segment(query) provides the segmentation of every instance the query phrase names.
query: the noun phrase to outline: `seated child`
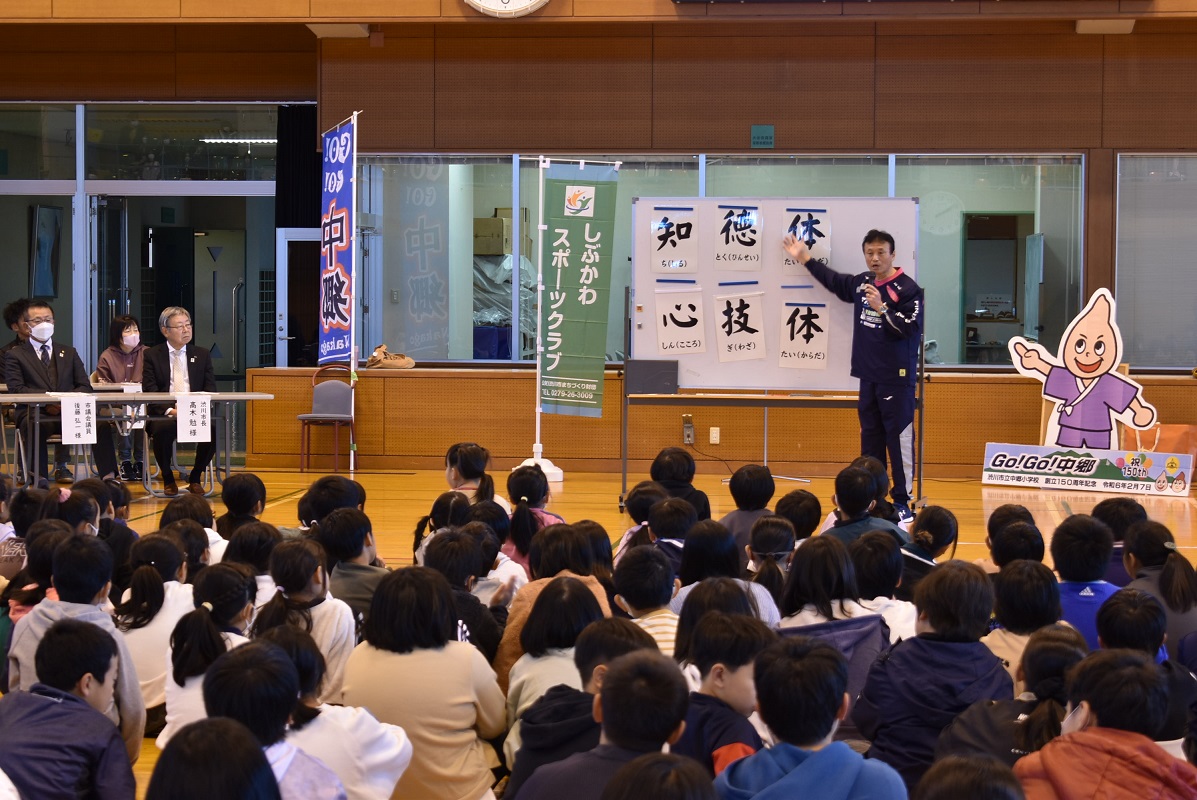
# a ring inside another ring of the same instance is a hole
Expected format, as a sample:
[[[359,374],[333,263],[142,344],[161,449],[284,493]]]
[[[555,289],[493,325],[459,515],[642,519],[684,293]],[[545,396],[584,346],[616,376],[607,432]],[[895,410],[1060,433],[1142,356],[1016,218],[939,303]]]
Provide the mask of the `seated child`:
[[[763,749],[763,742],[748,719],[756,708],[757,700],[753,685],[754,659],[778,636],[760,620],[740,618],[714,611],[703,617],[694,629],[691,648],[692,662],[699,670],[701,687],[691,694],[685,729],[681,737],[671,748],[671,752],[691,757],[704,766],[713,778],[737,760]]]
[[[1166,634],[1166,615],[1160,602],[1145,592],[1127,588],[1119,590],[1104,602],[1098,612],[1096,620],[1098,639],[1103,649],[1128,649],[1144,652],[1157,662],[1157,667],[1165,677],[1168,689],[1167,713],[1160,730],[1151,737],[1158,742],[1180,740],[1186,733],[1189,710],[1197,698],[1197,678],[1183,665],[1171,659],[1159,661]]]
[[[1089,654],[1081,634],[1067,624],[1058,623],[1040,629],[1031,635],[1024,651],[1016,680],[1025,684],[1028,690],[1009,700],[984,700],[976,702],[954,719],[941,733],[934,752],[936,760],[951,755],[983,754],[1011,766],[1020,758],[1039,749],[1059,733],[1067,699],[1065,679],[1068,671]]]
[[[978,566],[950,560],[931,570],[916,589],[914,602],[919,613],[916,638],[902,641],[873,663],[852,714],[857,727],[873,743],[866,755],[889,764],[901,774],[908,787],[915,786],[933,760],[935,744],[941,732],[960,712],[978,700],[1013,698],[1013,684],[1001,661],[981,641],[993,608],[992,582]]]
[[[247,472],[237,472],[227,477],[222,484],[221,493],[221,500],[228,510],[215,521],[216,530],[226,539],[230,539],[234,532],[242,525],[255,522],[263,511],[267,500],[266,487],[257,475]]]
[[[270,573],[270,559],[275,547],[283,541],[281,534],[270,523],[256,522],[240,526],[229,541],[223,562],[228,563],[239,564],[250,569],[255,576],[256,592],[254,603],[254,614],[250,621],[251,625],[260,610],[277,594],[278,588]]]
[[[1127,649],[1093,652],[1068,674],[1068,714],[1061,726],[1061,735],[1017,762],[1013,769],[1029,798],[1197,798],[1197,768],[1172,756],[1152,741],[1167,715],[1167,685],[1150,656]]]
[[[1062,619],[1081,632],[1091,651],[1099,648],[1095,620],[1099,608],[1118,588],[1104,579],[1113,545],[1112,535],[1108,527],[1091,516],[1076,514],[1064,519],[1053,533],[1050,548],[1055,569],[1058,575]]]
[[[156,739],[158,748],[165,748],[170,740],[182,727],[203,718],[205,714],[202,696],[202,677],[220,653],[249,642],[244,635],[253,611],[253,600],[256,584],[248,569],[241,564],[223,563],[204,568],[192,586],[194,609],[177,622],[170,636],[170,646],[167,656],[168,673],[165,686],[165,726]]]
[[[541,530],[550,525],[565,523],[563,518],[546,510],[545,506],[550,500],[549,482],[540,465],[519,466],[508,475],[507,488],[513,509],[511,517],[509,538],[500,545],[503,553],[526,568],[530,580],[532,571],[529,565],[529,550],[533,537]]]
[[[909,540],[905,532],[894,523],[887,520],[871,517],[870,512],[876,504],[874,478],[868,471],[855,467],[847,467],[836,475],[833,500],[838,510],[838,518],[832,527],[820,534],[838,539],[846,546],[868,530],[882,530],[888,532],[902,545]]]
[[[310,634],[317,644],[326,662],[327,673],[319,700],[323,702],[340,700],[345,665],[357,642],[357,632],[353,612],[342,600],[330,596],[325,552],[318,542],[311,539],[284,541],[274,548],[270,557],[271,578],[279,590],[259,611],[253,625],[253,637],[258,637],[267,630],[282,625],[291,625]]]
[[[575,754],[559,762],[542,766],[531,775],[514,800],[600,800],[607,784],[623,765],[646,753],[659,752],[666,743],[674,744],[682,734],[688,703],[686,683],[676,663],[658,653],[634,652],[616,658],[609,664],[602,688],[593,705],[594,717],[602,726],[599,745],[590,751]]]
[[[1023,652],[1031,635],[1039,629],[1057,622],[1060,618],[1060,592],[1050,569],[1038,561],[1016,560],[1004,566],[993,582],[995,595],[994,612],[999,627],[980,639],[997,656],[1001,659],[1014,683],[1014,697],[1020,696],[1026,689],[1026,685],[1018,677]]]
[[[113,702],[119,658],[115,639],[106,631],[88,622],[64,618],[48,626],[36,647],[35,664],[39,680],[26,692],[12,692],[0,699],[0,769],[14,783],[23,798],[57,798],[92,797],[104,800],[123,800],[134,797],[136,786],[121,733],[104,714]]]
[[[525,711],[551,688],[564,683],[581,690],[582,685],[574,660],[574,646],[579,635],[588,625],[604,617],[603,610],[587,585],[575,578],[558,576],[546,586],[537,598],[520,633],[520,642],[524,653],[511,668],[506,703],[508,733],[503,745],[507,763],[513,763],[521,742],[520,719]]]
[[[220,655],[207,671],[203,680],[203,698],[208,717],[227,717],[243,724],[257,737],[273,770],[282,800],[346,800],[345,789],[339,778],[322,762],[300,750],[285,739],[287,725],[297,707],[300,687],[297,669],[284,649],[265,641],[249,643]]]
[[[1030,523],[1019,521],[1008,524],[989,537],[991,557],[990,565],[997,568],[992,574],[996,575],[1006,564],[1016,560],[1028,560],[1042,563],[1045,551],[1042,534],[1036,526]]]
[[[873,477],[873,489],[874,505],[870,508],[869,515],[878,519],[888,520],[898,526],[904,531],[908,530],[910,517],[904,519],[888,498],[891,486],[887,468],[875,457],[862,455],[853,460],[847,467],[862,469]],[[841,517],[838,509],[834,509],[827,516],[819,530],[823,533],[832,528]]]
[[[325,676],[325,661],[311,635],[291,626],[279,626],[264,633],[260,640],[279,646],[295,665],[300,683],[299,700],[288,727],[286,740],[304,752],[317,758],[337,774],[345,786],[349,800],[382,800],[390,797],[412,758],[413,747],[404,730],[399,726],[380,722],[363,708],[318,702]]]
[[[855,571],[846,546],[836,537],[824,534],[814,538],[795,553],[784,589],[780,611],[783,616],[779,627],[794,628],[867,615],[874,613],[861,606]]]
[[[951,548],[953,557],[958,539],[958,524],[955,515],[945,507],[928,505],[921,508],[910,527],[910,542],[901,546],[904,559],[903,578],[895,594],[898,599],[911,601],[918,584],[922,579]]]
[[[413,544],[414,564],[424,566],[424,553],[430,541],[440,532],[450,527],[456,527],[467,521],[470,504],[469,498],[463,492],[449,491],[438,496],[428,514],[419,520],[414,533]]]
[[[748,560],[744,575],[750,582],[764,586],[776,605],[780,605],[784,587],[796,546],[796,534],[792,523],[784,517],[774,514],[761,517],[752,526],[749,543],[745,549]]]
[[[1114,545],[1105,577],[1106,581],[1118,587],[1125,587],[1134,579],[1127,571],[1123,562],[1125,536],[1130,527],[1136,523],[1148,521],[1147,511],[1139,502],[1129,497],[1112,497],[1101,501],[1092,508],[1091,516],[1107,525],[1110,529],[1113,536]]]
[[[610,662],[622,655],[639,650],[656,650],[656,644],[648,634],[627,619],[605,618],[589,624],[577,638],[574,650],[574,661],[583,687],[580,691],[569,684],[560,684],[551,688],[525,711],[521,719],[521,746],[516,754],[505,797],[515,797],[522,785],[538,767],[563,760],[571,755],[588,751],[599,745],[601,725],[593,717],[594,698],[599,694]]]
[[[99,607],[108,598],[113,561],[111,549],[92,535],[74,534],[55,547],[52,564],[52,580],[59,599],[44,599],[19,621],[14,628],[9,653],[9,689],[27,691],[39,680],[36,652],[41,639],[55,622],[66,618],[92,623],[102,629],[115,641],[118,658],[115,692],[107,696],[108,704],[102,711],[120,730],[131,764],[139,758],[146,720],[145,708],[132,658],[110,615]]]
[[[650,535],[655,547],[665,554],[670,562],[672,572],[675,577],[680,574],[683,549],[687,533],[699,521],[691,504],[679,498],[669,498],[653,505],[649,512],[648,524]]]
[[[848,546],[848,552],[855,569],[858,592],[860,596],[859,603],[865,610],[882,615],[890,631],[890,641],[895,644],[900,640],[912,638],[916,635],[917,612],[912,602],[895,600],[895,593],[902,580],[904,561],[900,546],[889,534],[879,531],[869,531]]]
[[[649,753],[638,757],[621,768],[609,782],[604,792],[603,800],[638,800],[649,797],[659,800],[718,800],[713,787],[705,770],[691,759],[667,753]]]
[[[654,481],[641,481],[630,490],[624,500],[626,511],[634,524],[626,530],[615,549],[614,562],[617,566],[627,551],[633,547],[650,544],[651,540],[647,528],[648,512],[656,502],[667,499],[670,495],[662,486]]]
[[[350,606],[359,630],[368,616],[370,603],[378,584],[390,572],[385,567],[375,566],[377,555],[376,541],[370,520],[365,513],[355,508],[341,508],[330,512],[315,530],[314,537],[324,548],[330,562],[329,593]]]
[[[775,493],[775,482],[767,466],[755,465],[745,465],[736,470],[729,481],[729,490],[737,508],[719,520],[735,537],[737,551],[741,559],[741,573],[747,566],[747,550],[750,544],[750,537],[753,524],[762,517],[771,514],[767,506]]]
[[[615,603],[629,615],[637,626],[653,637],[661,653],[672,658],[679,616],[669,608],[669,602],[677,587],[669,561],[663,552],[653,547],[638,547],[627,553],[615,570],[614,580],[616,593]]]
[[[252,798],[256,800],[276,800],[279,796],[278,785],[271,767],[256,738],[247,727],[231,719],[218,717],[199,721],[185,726],[158,757],[146,793],[146,800],[209,800],[213,798]]]
[[[753,669],[759,713],[777,741],[775,745],[733,763],[715,779],[715,788],[722,800],[745,800],[749,798],[818,797],[827,800],[902,800],[907,793],[899,774],[882,762],[863,758],[845,743],[834,741],[835,730],[848,713],[848,668],[844,657],[831,645],[820,640],[799,636],[786,636],[768,646],[756,659]]]
[[[1035,522],[1032,514],[1026,507],[1018,504],[1003,504],[993,511],[987,521],[987,532],[986,545],[991,551],[990,557],[978,559],[972,562],[980,567],[988,574],[996,574],[1000,569],[1001,565],[994,563],[992,554],[993,540],[996,534],[1007,526],[1017,522],[1027,523],[1033,526]]]
[[[1009,767],[984,756],[950,756],[932,766],[916,788],[912,796],[913,800],[954,800],[965,797],[989,800],[1024,800],[1024,793],[1017,778]]]
[[[709,500],[706,494],[693,486],[693,479],[696,472],[696,463],[689,452],[679,447],[666,447],[660,451],[650,466],[650,478],[664,487],[671,497],[683,499],[690,503],[697,515],[697,520],[703,520],[712,518]]]
[[[486,658],[488,663],[492,662],[497,652],[507,618],[506,593],[493,595],[490,607],[485,606],[469,591],[482,565],[482,552],[478,540],[459,530],[450,529],[439,534],[430,544],[425,553],[425,565],[445,576],[453,590],[453,599],[458,621],[457,640],[474,644]]]
[[[184,519],[193,520],[203,527],[208,540],[209,557],[207,563],[216,564],[223,560],[229,542],[214,529],[214,518],[211,506],[205,498],[188,492],[175,497],[168,502],[160,517],[159,529],[164,529],[175,522]]]
[[[505,533],[509,528],[509,519],[497,504],[482,500],[471,507],[471,520],[458,529],[477,540],[482,557],[480,572],[475,581],[471,591],[483,604],[490,606],[495,595],[502,590],[507,596],[506,606],[510,607],[515,595],[529,580],[527,571],[501,551],[501,539],[494,525],[499,525]],[[492,509],[500,513],[493,517]]]
[[[809,491],[798,489],[790,492],[785,495],[776,503],[774,513],[788,520],[793,525],[795,532],[796,547],[800,546],[810,538],[818,528],[819,522],[822,516],[820,503],[817,497]]]

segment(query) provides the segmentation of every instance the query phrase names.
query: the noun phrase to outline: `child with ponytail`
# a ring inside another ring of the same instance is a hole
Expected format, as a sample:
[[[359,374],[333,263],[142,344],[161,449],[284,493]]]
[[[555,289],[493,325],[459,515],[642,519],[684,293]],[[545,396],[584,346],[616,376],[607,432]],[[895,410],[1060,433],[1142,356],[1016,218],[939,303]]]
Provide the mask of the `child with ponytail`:
[[[223,653],[249,641],[244,634],[254,609],[253,602],[257,588],[254,576],[247,567],[235,563],[219,563],[205,568],[192,586],[194,609],[180,618],[170,636],[169,657],[170,667],[165,689],[166,717],[165,726],[155,742],[161,750],[181,727],[207,717],[202,690],[203,675],[211,664]]]
[[[184,552],[177,541],[166,535],[152,534],[135,541],[130,552],[131,580],[121,603],[115,607],[114,620],[124,638],[135,667],[147,713],[146,736],[156,736],[165,725],[166,669],[163,654],[169,647],[171,635],[179,619],[194,609],[192,587],[185,583],[187,568]]]
[[[466,494],[456,491],[441,493],[434,503],[429,514],[420,519],[414,532],[413,548],[415,565],[424,566],[424,554],[429,541],[440,531],[447,528],[460,526],[469,520],[470,501]]]
[[[509,515],[512,509],[506,500],[495,494],[493,478],[485,472],[490,463],[490,455],[486,448],[473,443],[458,443],[451,446],[446,454],[445,461],[446,466],[445,475],[450,489],[467,494],[471,502],[493,501],[499,504]]]
[[[1167,618],[1165,643],[1170,660],[1179,660],[1179,645],[1187,634],[1197,631],[1197,573],[1190,562],[1179,550],[1172,534],[1166,526],[1154,521],[1145,521],[1133,524],[1126,534],[1124,549],[1124,565],[1128,574],[1135,577],[1126,587],[1140,590],[1157,598],[1163,606]]]
[[[978,701],[961,713],[941,732],[935,751],[936,760],[952,755],[969,755],[983,753],[1012,767],[1019,758],[1037,750],[1060,734],[1067,703],[1066,673],[1089,654],[1085,639],[1077,630],[1066,624],[1054,624],[1042,628],[1031,635],[1017,669],[1028,690],[1012,699]]]
[[[543,509],[550,496],[548,478],[538,464],[515,468],[508,477],[507,487],[512,506],[509,538],[502,544],[501,551],[531,574],[528,562],[528,552],[534,535],[548,525],[565,523],[564,518]]]
[[[759,584],[769,591],[775,602],[780,606],[784,586],[795,548],[795,531],[793,525],[785,518],[775,515],[767,515],[757,518],[750,530],[750,543],[744,547],[748,559],[745,577],[751,582]]]
[[[310,634],[317,644],[327,665],[327,674],[318,699],[322,702],[340,699],[345,664],[356,643],[356,626],[353,612],[345,602],[328,596],[328,579],[325,550],[318,542],[310,539],[298,539],[284,542],[275,547],[270,556],[270,573],[279,591],[258,611],[252,633],[256,637],[275,627],[289,625]]]
[[[955,515],[945,507],[928,505],[921,509],[910,527],[910,542],[902,546],[904,561],[903,576],[895,594],[896,599],[912,601],[917,584],[937,565],[937,560],[951,549],[952,553],[949,558],[954,557],[958,533],[958,524]]]

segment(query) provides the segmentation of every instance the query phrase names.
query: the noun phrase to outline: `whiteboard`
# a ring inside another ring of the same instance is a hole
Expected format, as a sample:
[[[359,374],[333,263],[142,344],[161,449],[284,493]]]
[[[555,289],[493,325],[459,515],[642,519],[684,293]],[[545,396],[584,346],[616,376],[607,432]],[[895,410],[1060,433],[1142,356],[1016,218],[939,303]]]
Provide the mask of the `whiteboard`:
[[[728,198],[656,197],[634,198],[631,309],[631,359],[678,359],[678,388],[840,391],[857,391],[859,382],[849,375],[854,307],[831,294],[804,268],[788,260],[780,242],[799,213],[808,224],[807,234],[833,270],[855,274],[865,271],[861,242],[870,228],[888,231],[896,241],[895,265],[917,280],[918,198]],[[824,360],[802,369],[782,365],[781,356],[793,308],[814,309],[820,326],[825,325]],[[749,293],[756,333],[749,360],[721,360],[719,336],[728,336],[732,307],[726,297]],[[701,337],[663,343],[661,305],[678,298],[679,315],[690,313],[685,322],[700,316]],[[727,255],[729,236],[739,235],[744,255]],[[684,351],[686,346],[695,346],[703,339],[704,352]],[[661,352],[663,347],[684,348]]]

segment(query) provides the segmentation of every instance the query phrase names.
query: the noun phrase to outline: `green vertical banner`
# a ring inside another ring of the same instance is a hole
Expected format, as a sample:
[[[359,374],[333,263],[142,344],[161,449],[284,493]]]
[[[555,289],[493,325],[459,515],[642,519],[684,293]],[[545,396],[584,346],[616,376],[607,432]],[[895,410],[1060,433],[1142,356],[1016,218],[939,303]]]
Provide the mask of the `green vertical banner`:
[[[543,348],[540,354],[540,401],[543,412],[556,414],[601,417],[606,342],[610,299],[611,261],[617,193],[617,170],[609,165],[549,164],[544,183],[544,232],[542,260],[544,290],[542,295],[539,321]]]

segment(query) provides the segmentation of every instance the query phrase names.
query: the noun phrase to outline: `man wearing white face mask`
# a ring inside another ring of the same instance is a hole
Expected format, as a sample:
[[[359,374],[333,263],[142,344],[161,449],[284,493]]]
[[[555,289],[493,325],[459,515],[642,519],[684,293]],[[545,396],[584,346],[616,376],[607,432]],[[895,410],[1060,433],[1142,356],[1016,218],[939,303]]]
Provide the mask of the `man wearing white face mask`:
[[[43,301],[32,300],[22,318],[22,331],[28,335],[27,343],[10,351],[4,363],[4,378],[9,392],[15,394],[59,392],[92,392],[88,373],[74,347],[54,341],[54,313],[52,307]],[[99,421],[97,425],[97,442],[92,448],[97,468],[104,479],[116,475],[116,459],[110,422]],[[38,464],[44,478],[48,473],[46,440],[50,433],[59,429],[60,408],[54,405],[42,408],[38,446]],[[13,414],[24,438],[27,463],[31,465],[34,442],[33,417],[28,407],[19,406]]]

